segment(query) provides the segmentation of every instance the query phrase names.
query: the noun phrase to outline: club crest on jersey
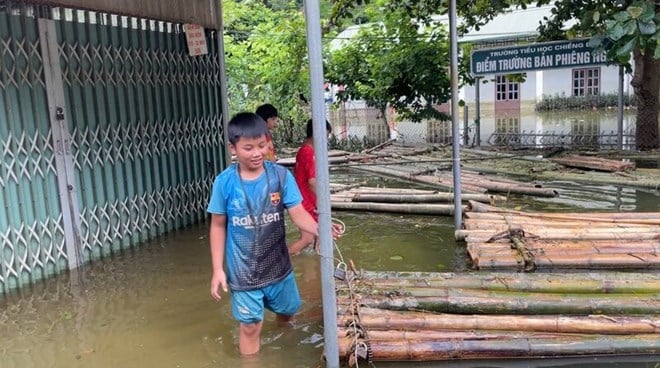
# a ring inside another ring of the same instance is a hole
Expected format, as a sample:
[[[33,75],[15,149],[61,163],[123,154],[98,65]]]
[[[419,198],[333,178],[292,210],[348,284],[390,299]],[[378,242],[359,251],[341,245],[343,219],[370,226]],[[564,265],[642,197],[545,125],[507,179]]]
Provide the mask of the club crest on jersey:
[[[272,205],[277,205],[280,203],[281,199],[280,192],[272,192],[274,193],[270,193],[270,198]]]

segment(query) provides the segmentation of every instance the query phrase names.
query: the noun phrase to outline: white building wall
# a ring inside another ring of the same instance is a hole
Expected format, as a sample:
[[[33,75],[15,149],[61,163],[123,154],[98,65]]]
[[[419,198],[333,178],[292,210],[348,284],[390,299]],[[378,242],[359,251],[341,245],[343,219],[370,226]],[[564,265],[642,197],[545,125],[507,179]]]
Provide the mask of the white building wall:
[[[561,95],[572,96],[572,69],[566,68],[564,69],[556,69],[533,72],[527,72],[527,78],[525,82],[521,84],[521,99],[522,105],[529,103],[535,103],[541,100],[543,95],[548,96]],[[614,94],[618,93],[618,66],[605,66],[601,66],[600,89],[600,94]],[[481,79],[489,81],[486,84],[482,83],[480,93],[481,103],[490,104],[494,103],[495,97],[495,76],[487,76]],[[461,95],[467,103],[475,103],[475,90],[474,86],[464,86],[461,90]],[[631,94],[632,92],[630,85],[630,75],[626,75],[624,79],[624,94]]]

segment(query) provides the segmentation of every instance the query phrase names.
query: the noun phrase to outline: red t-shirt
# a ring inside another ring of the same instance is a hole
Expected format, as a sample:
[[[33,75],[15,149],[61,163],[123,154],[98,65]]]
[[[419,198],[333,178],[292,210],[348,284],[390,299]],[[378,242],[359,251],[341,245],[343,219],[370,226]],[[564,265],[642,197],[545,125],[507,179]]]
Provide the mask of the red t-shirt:
[[[315,178],[315,167],[314,150],[312,146],[308,144],[303,144],[297,152],[294,170],[294,176],[303,198],[302,205],[315,220],[318,220],[318,216],[316,212],[316,195],[311,189],[308,183],[310,179]]]

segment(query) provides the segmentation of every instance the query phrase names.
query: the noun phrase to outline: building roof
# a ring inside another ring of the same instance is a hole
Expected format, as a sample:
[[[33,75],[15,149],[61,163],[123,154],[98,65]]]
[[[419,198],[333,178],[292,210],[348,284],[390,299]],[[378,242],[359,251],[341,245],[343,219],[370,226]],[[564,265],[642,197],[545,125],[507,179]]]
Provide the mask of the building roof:
[[[535,37],[538,33],[537,29],[540,23],[544,18],[552,15],[551,10],[554,5],[547,5],[539,7],[529,7],[526,9],[515,9],[499,15],[478,30],[473,30],[457,39],[459,43],[489,43],[507,40],[514,40]],[[343,44],[355,36],[364,25],[354,25],[347,28],[336,36],[330,43],[330,49],[333,50],[340,48]],[[448,27],[449,20],[447,15],[438,16],[432,17],[433,20]],[[458,24],[462,24],[462,18],[459,17]]]

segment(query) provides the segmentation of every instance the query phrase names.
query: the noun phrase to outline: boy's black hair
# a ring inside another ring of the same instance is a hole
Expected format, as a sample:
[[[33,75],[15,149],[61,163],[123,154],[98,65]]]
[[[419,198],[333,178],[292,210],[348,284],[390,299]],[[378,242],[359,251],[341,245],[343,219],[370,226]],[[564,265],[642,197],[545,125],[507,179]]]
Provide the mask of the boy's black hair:
[[[240,138],[256,138],[268,135],[269,133],[268,129],[263,119],[257,114],[249,112],[242,112],[234,115],[228,123],[228,139],[231,144],[235,145]]]
[[[312,138],[313,136],[313,121],[314,120],[310,119],[307,121],[306,128],[306,138]],[[332,132],[332,127],[330,123],[326,120],[325,122],[326,124],[326,131],[328,132]]]
[[[278,117],[278,112],[276,108],[271,104],[266,103],[266,104],[261,105],[256,109],[255,113],[258,115],[265,121],[270,118],[274,117]]]

